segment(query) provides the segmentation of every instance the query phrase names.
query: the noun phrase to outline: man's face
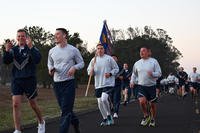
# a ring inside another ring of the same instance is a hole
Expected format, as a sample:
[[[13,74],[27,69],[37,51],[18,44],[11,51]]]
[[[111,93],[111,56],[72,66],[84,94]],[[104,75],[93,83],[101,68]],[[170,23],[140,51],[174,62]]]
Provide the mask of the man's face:
[[[112,57],[117,63],[118,59],[116,56],[112,56]]]
[[[17,32],[17,37],[16,38],[19,44],[26,44],[26,33],[24,32]]]
[[[149,56],[149,52],[147,48],[141,48],[140,51],[140,57],[144,59],[148,58]]]
[[[197,69],[195,68],[193,68],[193,72],[196,72]]]
[[[183,72],[183,67],[180,67],[179,71],[182,72]]]
[[[62,31],[58,30],[56,30],[54,37],[55,37],[55,41],[56,43],[60,43],[64,41],[66,39],[66,35],[65,34],[64,35]]]
[[[128,68],[128,64],[125,63],[123,66],[123,68],[127,70]]]
[[[98,45],[97,48],[97,54],[100,56],[104,55],[104,47],[102,45]]]

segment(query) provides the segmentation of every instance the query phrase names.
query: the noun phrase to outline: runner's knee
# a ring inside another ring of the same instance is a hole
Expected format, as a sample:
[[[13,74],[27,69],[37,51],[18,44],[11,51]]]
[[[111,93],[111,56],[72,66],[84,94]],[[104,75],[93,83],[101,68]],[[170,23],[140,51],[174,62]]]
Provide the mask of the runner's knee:
[[[12,102],[13,108],[19,108],[21,105],[21,100],[16,98],[13,98]]]
[[[147,101],[144,97],[140,97],[142,98],[139,98],[139,102],[141,105],[145,105]]]
[[[107,102],[108,100],[109,95],[108,94],[103,92],[101,98],[102,103],[103,102]]]
[[[19,103],[21,102],[17,102],[13,101],[13,108],[19,108],[21,104]]]

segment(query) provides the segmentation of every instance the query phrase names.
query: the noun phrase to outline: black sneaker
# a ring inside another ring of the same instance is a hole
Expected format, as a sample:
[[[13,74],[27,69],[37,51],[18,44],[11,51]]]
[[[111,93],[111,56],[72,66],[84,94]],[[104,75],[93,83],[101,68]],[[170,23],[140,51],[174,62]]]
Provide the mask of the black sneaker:
[[[126,106],[127,105],[127,101],[124,101],[123,105]]]
[[[80,131],[79,124],[75,124],[77,125],[74,125],[74,129],[75,133],[80,133]]]

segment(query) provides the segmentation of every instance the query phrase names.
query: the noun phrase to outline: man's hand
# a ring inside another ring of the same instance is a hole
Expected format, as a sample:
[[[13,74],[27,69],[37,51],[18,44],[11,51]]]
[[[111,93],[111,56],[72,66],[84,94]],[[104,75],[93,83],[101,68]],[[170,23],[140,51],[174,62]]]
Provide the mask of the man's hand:
[[[12,43],[11,42],[7,42],[5,47],[7,48],[5,49],[7,53],[8,52],[9,52],[12,47]]]
[[[30,49],[33,47],[31,38],[29,37],[27,37],[26,41],[27,45],[29,48]]]
[[[147,73],[149,77],[153,77],[153,73],[152,75],[153,72],[152,71],[148,71]]]
[[[93,76],[94,74],[94,69],[93,67],[90,71],[90,75]]]
[[[105,77],[108,78],[112,76],[111,73],[105,73]]]
[[[53,76],[55,72],[55,68],[54,68],[50,70],[49,71],[49,75],[52,76]]]
[[[123,80],[123,76],[119,76],[119,79],[122,80]]]
[[[71,67],[68,72],[67,75],[68,76],[74,76],[76,70],[75,67]]]

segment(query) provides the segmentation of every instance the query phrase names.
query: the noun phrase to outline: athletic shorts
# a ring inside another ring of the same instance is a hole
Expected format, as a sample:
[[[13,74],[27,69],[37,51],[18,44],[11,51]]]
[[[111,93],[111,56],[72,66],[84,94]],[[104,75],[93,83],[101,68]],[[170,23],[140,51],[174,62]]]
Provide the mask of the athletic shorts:
[[[146,101],[155,102],[157,101],[156,92],[156,86],[144,86],[138,85],[138,98],[143,97],[144,97],[148,100]]]
[[[189,85],[189,87],[193,87],[194,89],[198,89],[198,83],[196,82],[190,82]]]
[[[185,82],[181,81],[179,81],[179,87],[181,87],[185,86]]]
[[[129,86],[131,85],[127,82],[123,82],[122,86],[122,90],[125,90],[126,87],[126,89],[131,88]]]
[[[200,83],[197,83],[197,88],[200,89]]]
[[[103,92],[109,94],[107,95],[111,96],[111,94],[114,88],[112,87],[103,87],[105,88],[101,88],[95,89],[95,96],[98,98],[100,98]]]
[[[133,90],[134,95],[137,99],[138,95],[138,86],[139,85],[135,84]]]
[[[36,86],[37,86],[36,78],[34,77],[29,77],[27,78],[13,79],[11,85],[11,90],[12,96],[18,95],[22,95],[25,94],[28,99],[33,99],[38,95],[37,92]]]
[[[161,86],[160,83],[158,84],[156,84],[156,89],[157,89],[161,90]]]

